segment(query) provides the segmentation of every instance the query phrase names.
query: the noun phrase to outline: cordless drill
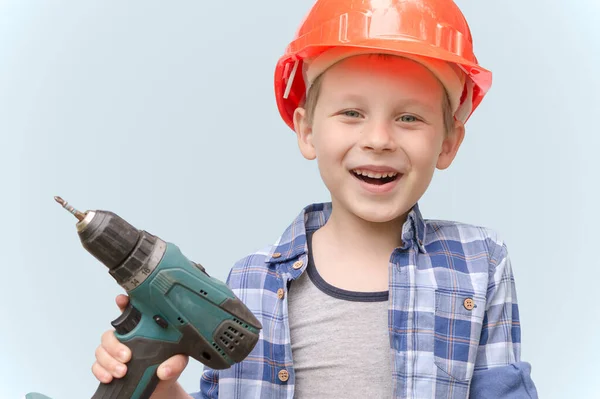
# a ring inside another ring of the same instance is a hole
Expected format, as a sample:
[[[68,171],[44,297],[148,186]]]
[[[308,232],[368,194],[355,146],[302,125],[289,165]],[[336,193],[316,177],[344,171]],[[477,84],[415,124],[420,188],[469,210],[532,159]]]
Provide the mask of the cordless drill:
[[[100,210],[79,212],[58,196],[54,199],[78,219],[76,226],[79,237],[84,248],[109,269],[109,273],[128,294],[129,302],[122,314],[112,322],[117,339],[131,349],[132,356],[125,376],[108,384],[101,383],[92,399],[148,399],[154,391],[158,382],[156,370],[163,361],[176,354],[187,355],[214,369],[224,369],[245,359],[257,343],[262,326],[253,314],[224,283],[208,275],[203,266],[187,259],[177,246],[147,232],[136,228],[112,212]]]

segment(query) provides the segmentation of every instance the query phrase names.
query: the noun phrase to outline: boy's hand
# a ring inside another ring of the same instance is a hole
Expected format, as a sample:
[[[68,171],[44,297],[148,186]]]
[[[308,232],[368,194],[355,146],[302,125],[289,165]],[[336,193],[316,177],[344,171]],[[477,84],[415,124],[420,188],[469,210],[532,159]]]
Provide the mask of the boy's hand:
[[[92,371],[95,377],[102,383],[110,383],[113,378],[121,378],[126,374],[127,370],[126,364],[131,358],[131,352],[129,348],[118,341],[114,334],[114,330],[108,330],[102,336],[101,341],[101,345],[97,347],[95,354],[96,360],[92,367]],[[151,398],[172,397],[167,394],[175,390],[176,381],[187,365],[189,360],[188,356],[180,355],[175,355],[164,362],[157,368],[157,375],[160,381],[157,386]],[[125,295],[117,295],[116,302],[120,310],[124,311],[130,299]]]

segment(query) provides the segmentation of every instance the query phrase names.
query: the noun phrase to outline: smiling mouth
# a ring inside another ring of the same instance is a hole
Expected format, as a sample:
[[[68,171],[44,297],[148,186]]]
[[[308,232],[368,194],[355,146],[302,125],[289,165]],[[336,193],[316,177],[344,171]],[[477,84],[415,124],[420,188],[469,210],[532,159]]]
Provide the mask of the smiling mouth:
[[[370,184],[378,185],[382,185],[393,181],[399,178],[402,175],[396,172],[378,173],[367,171],[359,170],[355,169],[350,171],[357,179],[361,180]]]

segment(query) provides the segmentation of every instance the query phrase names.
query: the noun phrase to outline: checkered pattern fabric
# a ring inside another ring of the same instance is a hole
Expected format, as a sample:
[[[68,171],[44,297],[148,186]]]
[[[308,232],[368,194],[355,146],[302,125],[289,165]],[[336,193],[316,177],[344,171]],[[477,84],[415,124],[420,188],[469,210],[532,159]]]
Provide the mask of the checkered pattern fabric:
[[[485,228],[454,222],[423,219],[418,206],[414,205],[402,230],[403,246],[395,249],[389,261],[389,324],[390,346],[394,361],[391,378],[394,386],[394,397],[459,399],[468,398],[474,371],[512,365],[520,361],[520,324],[514,280],[506,245],[494,232]],[[238,297],[250,308],[263,325],[259,341],[252,353],[243,361],[226,370],[205,369],[200,382],[200,392],[191,395],[195,398],[217,398],[238,399],[263,398],[292,399],[294,394],[294,376],[288,319],[287,295],[280,299],[277,294],[278,289],[288,290],[288,284],[303,274],[308,262],[306,232],[317,229],[324,225],[331,213],[331,203],[317,203],[305,207],[274,244],[243,258],[234,265],[226,281]]]

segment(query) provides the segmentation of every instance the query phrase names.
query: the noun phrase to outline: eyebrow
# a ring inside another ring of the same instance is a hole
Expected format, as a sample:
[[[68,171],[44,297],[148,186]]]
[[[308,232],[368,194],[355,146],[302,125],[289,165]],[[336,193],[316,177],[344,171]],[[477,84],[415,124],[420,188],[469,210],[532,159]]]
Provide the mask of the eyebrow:
[[[421,108],[429,112],[435,112],[435,109],[429,104],[423,101],[413,98],[408,98],[404,99],[398,99],[398,107],[408,107],[412,106]],[[351,93],[347,93],[339,96],[338,99],[341,102],[360,102],[364,100],[364,97],[360,95]]]
[[[432,106],[432,105],[414,98],[411,98],[404,100],[399,103],[403,106],[415,106],[424,109],[429,112],[435,112],[435,110]]]

